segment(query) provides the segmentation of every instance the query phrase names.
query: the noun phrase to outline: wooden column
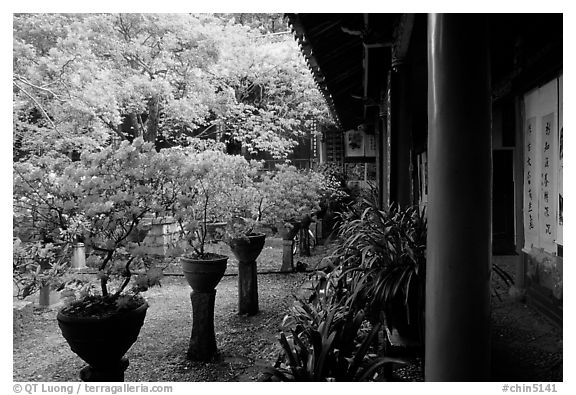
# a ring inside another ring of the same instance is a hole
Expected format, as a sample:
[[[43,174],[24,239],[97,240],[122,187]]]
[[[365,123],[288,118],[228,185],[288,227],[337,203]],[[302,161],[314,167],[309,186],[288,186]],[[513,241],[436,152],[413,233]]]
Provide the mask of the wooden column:
[[[514,161],[514,169],[515,175],[514,179],[515,193],[515,239],[517,256],[516,259],[516,268],[515,283],[512,289],[512,295],[514,299],[524,302],[525,298],[526,284],[526,255],[522,250],[525,244],[523,216],[524,204],[524,110],[522,100],[518,97],[514,101],[515,115],[515,138]]]
[[[257,265],[255,260],[250,262],[238,262],[238,286],[239,290],[238,307],[238,314],[243,315],[243,314],[252,315],[257,314],[259,310],[258,303]]]
[[[381,103],[379,114],[379,128],[377,157],[376,159],[378,163],[377,170],[381,172],[377,174],[378,182],[379,199],[380,209],[387,209],[390,202],[390,126],[389,120],[390,118],[390,109],[389,102],[390,92],[389,88],[390,80],[388,77],[386,85],[386,90],[382,92]]]
[[[490,279],[491,257],[491,115],[490,76],[487,34],[485,17],[478,15],[430,14],[428,18],[428,62],[429,182],[426,296],[425,373],[427,381],[480,381],[490,379]]]
[[[215,338],[214,323],[214,311],[216,290],[209,292],[198,292],[194,291],[190,293],[193,311],[193,326],[187,355],[190,360],[206,362],[212,360],[217,353],[217,347]]]
[[[390,78],[390,96],[391,154],[391,164],[390,195],[391,201],[396,203],[403,207],[412,205],[411,174],[411,159],[410,155],[411,145],[411,131],[410,120],[409,95],[408,72],[404,64],[398,63],[392,70]]]
[[[294,241],[291,239],[282,239],[283,246],[282,261],[282,265],[280,271],[283,272],[289,272],[293,271],[294,266],[293,265],[293,245]]]

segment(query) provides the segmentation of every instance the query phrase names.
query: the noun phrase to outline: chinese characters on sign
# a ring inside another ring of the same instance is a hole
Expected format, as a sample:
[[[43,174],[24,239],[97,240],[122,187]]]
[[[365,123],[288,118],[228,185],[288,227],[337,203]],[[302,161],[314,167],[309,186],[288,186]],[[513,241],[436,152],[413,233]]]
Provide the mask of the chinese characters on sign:
[[[376,137],[373,133],[372,135],[366,134],[366,137],[365,156],[370,157],[375,157],[376,155],[376,148],[377,150],[376,143]]]
[[[525,150],[524,155],[525,159],[524,170],[525,206],[524,214],[525,234],[525,246],[538,245],[539,212],[538,199],[539,193],[537,161],[537,141],[536,118],[533,117],[527,120],[525,135]]]
[[[554,198],[556,194],[554,190],[556,173],[554,166],[556,153],[554,149],[554,138],[556,133],[555,122],[555,113],[550,113],[542,118],[541,129],[542,146],[541,159],[541,177],[540,200],[540,243],[543,248],[547,250],[554,250],[556,217],[556,202]]]
[[[558,203],[556,239],[556,243],[559,245],[563,245],[563,98],[563,77],[561,76],[558,81],[558,95],[559,99],[558,108],[559,112],[558,123],[558,142],[557,146],[558,156],[557,183],[558,187]]]
[[[551,254],[555,254],[559,252],[558,246],[562,245],[563,210],[562,183],[563,161],[562,110],[562,79],[561,77],[530,91],[524,97],[523,103],[526,116],[524,123],[524,156],[523,160],[524,174],[524,250],[528,251],[534,248],[540,248]]]

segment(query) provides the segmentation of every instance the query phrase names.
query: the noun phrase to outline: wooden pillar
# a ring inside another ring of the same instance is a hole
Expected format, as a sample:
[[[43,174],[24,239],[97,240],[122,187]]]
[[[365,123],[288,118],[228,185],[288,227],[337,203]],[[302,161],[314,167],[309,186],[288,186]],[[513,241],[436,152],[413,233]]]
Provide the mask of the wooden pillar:
[[[303,257],[307,257],[311,256],[310,242],[309,231],[309,223],[308,225],[304,225],[300,228],[299,232],[300,232],[299,242],[299,246],[300,256]]]
[[[490,379],[490,279],[491,257],[491,113],[490,76],[486,22],[483,15],[430,14],[428,18],[428,57],[429,183],[426,295],[425,374],[427,381],[480,381]]]
[[[39,293],[39,305],[43,307],[47,307],[50,306],[51,302],[51,289],[49,285],[44,285],[46,286],[41,287]]]
[[[283,272],[289,272],[293,271],[294,266],[293,265],[293,247],[294,239],[282,239],[283,246],[282,261],[282,265],[280,271]]]
[[[190,360],[201,361],[211,361],[217,353],[217,347],[215,338],[214,323],[214,311],[216,290],[210,292],[198,292],[194,291],[190,293],[193,312],[193,326],[187,355]]]
[[[243,315],[241,314],[253,315],[257,314],[259,310],[258,303],[257,265],[255,260],[250,262],[238,262],[238,286],[239,290],[238,309],[238,314]]]
[[[387,209],[390,202],[390,125],[389,121],[390,117],[390,108],[389,104],[390,90],[390,79],[388,78],[386,83],[387,89],[382,92],[380,109],[379,114],[379,126],[377,140],[378,147],[377,152],[377,171],[379,198],[380,209]]]
[[[525,243],[524,230],[524,217],[523,213],[524,207],[524,112],[522,101],[518,96],[514,101],[515,115],[515,138],[514,161],[514,169],[515,175],[514,179],[515,193],[515,240],[517,256],[516,259],[516,268],[515,283],[511,290],[511,294],[514,299],[518,301],[525,302],[526,280],[526,254],[522,251]]]
[[[409,99],[408,71],[403,63],[396,64],[391,72],[390,81],[390,92],[391,158],[391,168],[390,193],[391,201],[396,203],[403,207],[407,207],[412,205],[412,194],[411,185],[412,181],[411,172],[411,159],[410,155],[411,145],[411,135]]]

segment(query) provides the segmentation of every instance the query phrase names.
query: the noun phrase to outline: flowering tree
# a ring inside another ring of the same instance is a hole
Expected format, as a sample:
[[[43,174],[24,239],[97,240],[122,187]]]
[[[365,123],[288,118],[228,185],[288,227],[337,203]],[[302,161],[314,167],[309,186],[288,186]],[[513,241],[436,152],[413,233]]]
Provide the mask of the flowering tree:
[[[131,290],[134,295],[157,283],[160,273],[156,270],[146,270],[145,251],[139,248],[138,233],[143,230],[143,220],[146,216],[161,212],[173,195],[167,192],[173,179],[170,166],[163,166],[151,143],[145,144],[142,139],[136,139],[133,144],[125,142],[118,148],[109,147],[97,153],[83,155],[80,162],[63,163],[59,166],[41,167],[27,163],[15,163],[14,168],[14,234],[29,240],[37,240],[43,248],[52,244],[66,245],[81,237],[92,252],[87,261],[88,265],[96,268],[99,274],[101,297],[115,303],[129,284],[135,267],[140,271]],[[113,295],[109,289],[109,281],[113,276],[122,278]],[[61,271],[48,267],[37,276],[51,274],[61,276]],[[48,259],[55,256],[43,253]],[[28,250],[28,257],[36,251]]]
[[[186,186],[182,189],[194,192],[180,194],[172,211],[188,244],[193,250],[195,254],[201,257],[205,254],[204,247],[207,234],[207,225],[212,222],[228,222],[237,216],[247,215],[245,210],[250,210],[254,203],[252,199],[253,184],[259,165],[255,162],[250,162],[240,156],[226,154],[220,150],[213,149],[202,151],[189,149],[183,150],[185,158],[183,160],[183,181]]]
[[[278,167],[277,171],[266,174],[260,186],[264,197],[261,210],[263,219],[269,223],[293,221],[299,221],[305,216],[311,216],[320,210],[320,203],[324,197],[341,193],[337,183],[323,174],[312,170],[298,170],[293,166],[283,165]]]
[[[226,15],[160,14],[16,14],[14,19],[13,62],[13,96],[15,157],[24,158],[46,155],[48,150],[66,154],[95,151],[115,140],[140,137],[161,147],[186,143],[186,136],[220,139],[228,143],[240,143],[251,152],[267,151],[276,157],[284,157],[295,144],[295,139],[309,127],[313,119],[321,122],[328,119],[328,111],[290,35],[263,36],[259,30],[238,23],[239,19]]]

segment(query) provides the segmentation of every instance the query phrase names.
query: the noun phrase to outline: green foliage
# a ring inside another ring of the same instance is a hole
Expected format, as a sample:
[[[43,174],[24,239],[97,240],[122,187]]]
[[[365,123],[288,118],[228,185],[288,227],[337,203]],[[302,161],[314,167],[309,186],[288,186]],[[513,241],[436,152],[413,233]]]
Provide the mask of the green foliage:
[[[262,221],[272,224],[280,222],[299,221],[306,215],[311,216],[320,210],[320,203],[327,196],[334,196],[340,193],[338,183],[317,171],[309,170],[298,170],[294,166],[282,165],[277,167],[277,171],[264,174],[260,187],[264,196],[261,207]]]
[[[351,293],[351,303],[357,308],[367,308],[370,313],[378,318],[383,308],[386,315],[387,324],[393,327],[402,327],[414,323],[422,328],[422,317],[424,305],[425,266],[426,258],[426,217],[417,207],[401,208],[395,205],[386,210],[380,210],[372,204],[367,204],[359,219],[350,219],[342,224],[339,233],[341,242],[332,255],[338,259],[342,279]]]
[[[40,156],[55,152],[66,155],[88,151],[96,151],[119,139],[132,139],[139,137],[162,146],[187,144],[186,137],[193,136],[241,143],[250,153],[263,151],[282,158],[296,145],[296,139],[311,127],[312,121],[329,122],[328,110],[290,34],[265,36],[260,33],[268,21],[278,24],[277,15],[236,18],[230,15],[158,14],[16,14],[13,19],[13,68],[14,156],[19,159]]]
[[[384,365],[392,363],[404,363],[404,361],[384,356],[379,356],[374,348],[375,341],[381,326],[380,322],[373,325],[365,319],[364,311],[350,309],[348,299],[334,281],[336,276],[318,272],[312,296],[307,300],[297,299],[283,322],[284,329],[280,336],[281,353],[274,367],[267,370],[264,378],[269,381],[369,381],[377,379]]]
[[[67,272],[67,265],[70,255],[70,245],[66,243],[59,245],[38,242],[22,243],[19,239],[15,239],[13,246],[13,282],[17,290],[17,298],[23,299],[35,293],[45,286],[55,288],[62,284],[61,278]]]
[[[166,186],[172,184],[172,169],[159,160],[153,146],[137,139],[131,144],[124,142],[117,149],[109,147],[97,153],[85,154],[79,162],[55,162],[39,165],[28,163],[14,163],[14,225],[14,233],[29,243],[35,242],[46,249],[54,242],[65,246],[81,238],[92,252],[86,263],[98,270],[102,297],[109,296],[108,282],[116,277],[120,280],[113,297],[118,297],[128,285],[134,270],[140,270],[138,284],[129,291],[136,294],[151,285],[155,285],[160,274],[156,272],[145,272],[150,263],[138,245],[140,240],[133,238],[144,229],[144,218],[162,210],[166,204]],[[60,269],[67,268],[68,256],[65,263],[59,259],[58,271],[53,266],[44,270],[44,275],[57,278],[63,274]],[[26,260],[37,260],[34,249],[24,248]]]
[[[182,235],[187,242],[187,246],[192,248],[197,255],[203,256],[207,233],[207,224],[214,222],[224,222],[232,224],[235,218],[253,218],[257,209],[258,201],[255,197],[257,192],[254,186],[254,180],[257,174],[260,164],[248,161],[241,156],[229,155],[217,150],[212,149],[201,151],[189,148],[181,150],[183,156],[180,167],[182,173],[177,180],[182,186],[171,210],[173,216],[178,222]],[[183,252],[177,250],[173,252]]]

